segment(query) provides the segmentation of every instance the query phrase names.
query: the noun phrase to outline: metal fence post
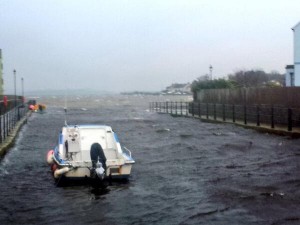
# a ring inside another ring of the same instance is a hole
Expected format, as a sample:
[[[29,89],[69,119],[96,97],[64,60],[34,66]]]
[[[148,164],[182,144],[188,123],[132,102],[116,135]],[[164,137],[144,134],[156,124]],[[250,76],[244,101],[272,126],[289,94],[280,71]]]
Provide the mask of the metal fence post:
[[[206,116],[208,120],[209,118],[209,108],[208,103],[206,103],[206,107],[207,111],[206,109]]]
[[[274,108],[272,104],[271,109],[271,128],[274,128]]]
[[[234,124],[235,122],[235,106],[233,103],[232,108],[232,120]]]
[[[247,108],[245,104],[244,107],[244,124],[247,125]]]
[[[260,126],[260,107],[261,106],[257,105],[256,110],[256,116],[257,122],[257,126]]]
[[[194,118],[194,102],[191,103],[192,109],[192,115]]]
[[[215,102],[213,106],[214,120],[216,120],[216,104]]]
[[[0,143],[4,142],[3,141],[2,137],[3,133],[2,122],[2,116],[0,112]]]
[[[168,100],[166,103],[166,113],[168,113]]]
[[[290,108],[288,108],[288,131],[292,131],[292,109]]]
[[[186,116],[188,116],[189,110],[188,112],[189,108],[188,110],[189,104],[190,103],[186,102]]]
[[[181,113],[181,117],[183,114],[183,106],[181,101],[180,103]]]
[[[223,104],[222,107],[222,109],[223,121],[226,121],[225,106],[225,104]]]

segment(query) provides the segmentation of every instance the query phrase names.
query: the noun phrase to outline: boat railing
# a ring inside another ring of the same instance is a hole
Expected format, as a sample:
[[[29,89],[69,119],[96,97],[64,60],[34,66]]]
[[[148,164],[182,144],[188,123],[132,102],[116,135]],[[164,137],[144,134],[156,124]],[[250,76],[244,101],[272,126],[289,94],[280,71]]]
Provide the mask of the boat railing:
[[[131,152],[128,148],[124,147],[122,148],[127,151],[130,157],[131,157]]]

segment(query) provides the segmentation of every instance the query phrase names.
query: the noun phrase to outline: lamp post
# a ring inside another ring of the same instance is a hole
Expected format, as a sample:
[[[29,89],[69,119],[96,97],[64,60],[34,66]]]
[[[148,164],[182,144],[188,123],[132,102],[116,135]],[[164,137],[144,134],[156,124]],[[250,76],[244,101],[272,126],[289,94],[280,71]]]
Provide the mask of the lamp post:
[[[212,73],[213,68],[211,64],[209,68],[210,72],[210,76],[211,80],[213,80]]]
[[[14,104],[16,108],[16,70],[15,69],[13,70],[14,76]]]
[[[24,78],[22,76],[21,80],[22,88],[22,97],[24,97]]]
[[[24,105],[24,79],[22,76],[21,81],[22,95],[22,105]]]

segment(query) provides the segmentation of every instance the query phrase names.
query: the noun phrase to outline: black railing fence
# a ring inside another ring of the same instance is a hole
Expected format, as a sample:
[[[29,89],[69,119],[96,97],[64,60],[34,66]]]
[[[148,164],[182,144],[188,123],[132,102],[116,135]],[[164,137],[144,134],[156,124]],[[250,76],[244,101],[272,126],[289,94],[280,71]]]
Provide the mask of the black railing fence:
[[[272,128],[284,128],[289,131],[291,131],[297,128],[300,129],[300,108],[288,108],[280,106],[270,105],[246,105],[224,104],[209,103],[189,102],[151,102],[149,105],[149,109],[156,112],[163,113],[168,113],[173,115],[186,116],[196,117],[202,119],[214,120],[219,121],[248,124],[259,126],[266,126]]]
[[[1,100],[4,98],[1,98],[0,103],[0,144],[3,143],[10,133],[15,127],[18,121],[19,121],[25,116],[28,111],[28,105],[23,103],[22,99],[21,97],[7,96],[9,97],[5,100]]]

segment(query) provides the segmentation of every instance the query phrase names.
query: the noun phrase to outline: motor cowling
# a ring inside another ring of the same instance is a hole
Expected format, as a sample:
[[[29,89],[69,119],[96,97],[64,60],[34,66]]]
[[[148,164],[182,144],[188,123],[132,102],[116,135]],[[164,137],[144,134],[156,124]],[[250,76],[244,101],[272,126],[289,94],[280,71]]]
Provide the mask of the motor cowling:
[[[104,179],[106,171],[106,158],[103,150],[100,144],[98,143],[93,143],[90,150],[90,155],[92,163],[91,176],[91,177],[96,178],[96,176],[101,179]]]

